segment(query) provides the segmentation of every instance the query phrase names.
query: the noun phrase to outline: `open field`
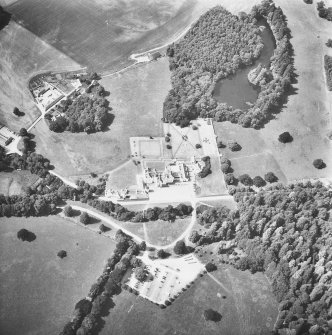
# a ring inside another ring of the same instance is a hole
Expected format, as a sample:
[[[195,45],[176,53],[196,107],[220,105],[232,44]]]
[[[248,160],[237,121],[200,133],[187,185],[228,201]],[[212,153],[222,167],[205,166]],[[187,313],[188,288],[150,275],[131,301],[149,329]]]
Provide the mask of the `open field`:
[[[223,4],[231,10],[247,10],[259,0],[246,1],[246,3],[235,4],[230,0],[211,0],[205,1],[174,0],[124,1],[118,0],[110,2],[105,0],[98,0],[94,1],[84,0],[79,3],[62,0],[55,1],[49,0],[19,0],[14,2],[6,0],[3,3],[8,5],[7,10],[14,14],[15,19],[25,27],[48,43],[69,56],[82,65],[101,71],[121,68],[129,64],[128,58],[132,53],[144,51],[170,42],[209,8],[217,4]]]
[[[106,319],[106,323],[100,335],[110,334],[127,335],[142,334],[146,335],[163,334],[199,335],[204,334],[250,335],[264,335],[269,333],[273,326],[277,315],[277,303],[271,292],[270,287],[264,275],[260,273],[253,275],[248,272],[241,272],[229,267],[220,269],[216,272],[212,273],[228,291],[226,290],[206,274],[203,278],[198,278],[190,288],[179,296],[172,305],[163,310],[150,302],[125,291],[113,298],[115,305]],[[222,316],[221,322],[205,322],[202,314],[208,307],[217,310]],[[221,298],[225,295],[226,299]]]
[[[125,188],[132,185],[136,185],[137,183],[137,175],[141,173],[141,169],[140,165],[136,166],[132,160],[129,160],[129,161],[122,165],[118,168],[109,173],[109,180],[111,184],[114,189],[120,189]]]
[[[66,132],[59,134],[50,131],[43,119],[32,132],[36,135],[37,151],[50,159],[55,166],[55,171],[64,176],[78,175],[93,172],[99,173],[108,172],[128,160],[130,153],[129,138],[133,136],[158,136],[162,134],[162,127],[161,122],[163,101],[170,87],[168,62],[165,58],[133,69],[117,76],[102,79],[101,83],[110,94],[108,98],[113,109],[114,120],[107,131],[91,134],[72,133]]]
[[[32,174],[28,171],[15,171],[11,172],[0,172],[0,194],[4,194],[6,196],[16,195],[22,193],[25,187],[27,187],[31,185],[40,178],[36,175]]]
[[[87,294],[96,277],[101,273],[106,260],[111,256],[115,246],[114,242],[107,238],[98,236],[67,221],[57,216],[35,218],[8,218],[1,223],[0,228],[0,252],[0,272],[1,282],[0,293],[1,297],[0,306],[0,325],[1,333],[8,335],[21,335],[32,334],[36,335],[53,334],[58,334],[70,317],[76,302]],[[23,227],[30,230],[36,234],[36,240],[30,243],[19,240],[16,236],[17,231]],[[68,256],[62,260],[55,255],[62,249],[67,250]]]
[[[78,64],[71,59],[43,41],[35,35],[19,25],[12,20],[4,29],[0,31],[0,123],[4,124],[12,130],[17,131],[22,127],[26,128],[41,114],[34,104],[27,88],[27,82],[30,76],[40,71],[53,70],[68,70],[81,68]],[[12,113],[15,105],[26,114],[21,117],[16,116]]]
[[[164,220],[151,221],[144,223],[146,230],[148,238],[148,242],[152,244],[163,246],[163,245],[167,245],[171,243],[179,237],[186,229],[192,220],[192,216],[182,219],[177,219],[173,222],[163,221]]]

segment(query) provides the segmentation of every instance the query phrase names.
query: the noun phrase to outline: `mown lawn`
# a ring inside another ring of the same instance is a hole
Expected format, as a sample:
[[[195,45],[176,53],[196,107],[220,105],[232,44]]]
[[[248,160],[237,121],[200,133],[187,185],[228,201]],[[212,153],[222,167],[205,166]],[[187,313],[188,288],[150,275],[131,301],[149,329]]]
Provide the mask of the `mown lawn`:
[[[0,297],[0,328],[2,334],[11,335],[20,335],[33,334],[37,335],[58,334],[64,324],[70,320],[76,302],[86,296],[91,286],[102,272],[106,260],[111,256],[115,246],[115,242],[108,238],[93,233],[57,216],[29,218],[11,218],[1,219],[0,232]],[[36,239],[32,242],[23,242],[17,238],[16,234],[23,227],[35,233]],[[57,252],[62,249],[66,250],[68,256],[63,259],[57,258]]]
[[[264,275],[260,273],[253,275],[248,272],[242,272],[228,267],[219,269],[213,275],[229,290],[226,291],[207,275],[196,280],[193,286],[185,292],[170,306],[165,309],[161,309],[150,302],[125,291],[114,298],[115,307],[110,310],[109,316],[105,318],[106,323],[100,335],[110,334],[127,335],[142,334],[146,335],[165,334],[198,335],[204,334],[251,335],[267,335],[273,327],[277,314],[277,303],[271,292],[270,287]],[[204,309],[212,308],[223,316],[220,322],[206,322],[203,317]]]

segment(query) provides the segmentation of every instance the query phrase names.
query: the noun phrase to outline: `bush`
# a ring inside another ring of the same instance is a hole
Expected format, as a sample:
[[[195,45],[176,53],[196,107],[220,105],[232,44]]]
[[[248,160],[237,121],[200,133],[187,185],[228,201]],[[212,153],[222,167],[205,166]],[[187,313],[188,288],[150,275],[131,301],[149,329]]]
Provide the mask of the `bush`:
[[[293,141],[293,137],[291,136],[289,132],[284,132],[278,136],[280,137],[278,138],[279,142],[284,143],[288,143]]]
[[[326,167],[326,166],[325,162],[321,159],[317,159],[313,161],[313,163],[314,167],[318,169],[322,169]]]
[[[199,128],[195,125],[193,125],[192,128],[193,130],[197,130]]]
[[[205,165],[201,171],[200,171],[198,175],[200,178],[204,178],[208,175],[212,173],[211,169],[211,165],[210,158],[209,156],[206,156],[202,158],[202,161],[204,161]]]
[[[107,231],[111,230],[111,229],[103,224],[102,223],[99,227],[99,230],[103,233],[107,232]]]
[[[236,151],[240,151],[242,149],[241,145],[236,142],[237,141],[231,140],[227,142],[227,145],[230,150],[234,152]]]
[[[64,250],[60,250],[57,254],[58,257],[62,259],[67,256],[67,252]]]
[[[251,177],[247,174],[242,174],[244,175],[240,175],[238,178],[241,183],[246,186],[251,186],[253,185],[253,181]]]
[[[201,148],[202,147],[201,144],[196,144],[195,147],[197,149]]]
[[[265,174],[264,178],[267,182],[272,183],[276,182],[278,181],[278,177],[276,176],[275,175],[273,172],[269,172]]]
[[[36,239],[36,235],[32,232],[26,229],[20,229],[17,234],[17,238],[23,240],[21,241],[26,241],[31,242]]]
[[[169,144],[167,144],[166,147],[168,149],[172,149],[172,146]]]
[[[328,39],[327,44],[326,42],[326,46],[331,48],[332,46],[332,39]]]
[[[224,148],[226,147],[220,139],[217,143],[218,148],[221,148],[219,149]]]
[[[158,250],[157,254],[158,258],[164,259],[165,258],[168,256],[168,253],[165,252],[165,250],[161,249],[159,250]]]
[[[216,322],[221,320],[221,316],[218,312],[211,309],[208,309],[204,311],[203,315],[206,321],[212,321]]]
[[[90,220],[90,219],[89,215],[85,212],[82,212],[82,213],[80,217],[80,222],[84,224],[85,225],[89,224]]]
[[[166,135],[165,140],[166,142],[170,142],[170,138],[167,136]]]
[[[307,4],[312,4],[313,2],[313,0],[302,0]]]
[[[253,178],[253,184],[257,187],[262,187],[266,185],[266,184],[265,180],[261,177],[259,176],[257,176]]]
[[[147,274],[144,268],[142,267],[137,267],[136,269],[135,267],[135,271],[134,269],[136,279],[142,282],[147,278]]]

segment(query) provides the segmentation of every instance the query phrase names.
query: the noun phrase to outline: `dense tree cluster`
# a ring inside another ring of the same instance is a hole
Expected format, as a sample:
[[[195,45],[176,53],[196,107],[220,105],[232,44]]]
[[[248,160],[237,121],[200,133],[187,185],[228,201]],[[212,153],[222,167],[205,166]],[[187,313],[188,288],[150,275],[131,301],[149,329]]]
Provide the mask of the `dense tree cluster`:
[[[260,6],[255,6],[249,15],[243,13],[238,17],[231,14],[221,7],[215,7],[201,17],[196,24],[178,44],[168,47],[168,53],[172,75],[172,87],[164,103],[164,122],[174,122],[181,126],[187,126],[194,119],[198,117],[214,117],[216,121],[229,121],[240,124],[245,127],[252,127],[259,128],[270,118],[270,114],[279,106],[293,79],[292,48],[289,41],[290,37],[286,22],[286,18],[280,8],[275,6],[271,0],[264,0]],[[260,91],[257,99],[253,105],[247,110],[234,109],[224,103],[219,103],[211,96],[216,82],[233,74],[241,67],[250,65],[259,56],[263,46],[256,20],[262,17],[266,19],[275,37],[276,45],[268,71],[269,75],[259,83]]]
[[[332,56],[326,55],[324,57],[324,65],[326,76],[327,86],[329,91],[332,91]]]
[[[211,87],[212,83],[233,73],[243,65],[249,65],[258,57],[263,47],[258,27],[254,24],[255,20],[252,16],[245,16],[242,20],[219,6],[204,14],[179,43],[169,46],[167,53],[170,63],[170,68],[172,72],[172,87],[164,103],[164,117],[166,121],[174,122],[181,126],[187,126],[191,120],[209,113],[212,107],[216,107],[216,103],[211,96]]]
[[[318,15],[322,18],[324,18],[329,21],[332,21],[332,7],[330,7],[326,8],[325,5],[324,1],[320,1],[318,2],[317,3],[317,7]]]
[[[112,305],[112,296],[121,290],[121,281],[127,269],[138,264],[136,257],[139,251],[138,245],[128,236],[120,230],[116,233],[116,247],[112,256],[107,262],[102,274],[98,277],[96,282],[91,286],[88,298],[84,298],[77,302],[75,306],[74,315],[70,322],[65,325],[60,335],[76,335],[97,334],[100,330],[100,326],[103,322],[102,317],[108,314],[108,311]]]
[[[62,132],[66,130],[74,133],[81,132],[91,133],[103,130],[107,121],[107,115],[108,104],[107,100],[98,96],[93,98],[88,95],[81,95],[74,99],[63,100],[57,108],[61,115],[52,120],[49,121],[49,129],[55,132]]]
[[[280,313],[275,328],[289,328],[295,330],[297,334],[329,334],[329,328],[327,322],[332,318],[332,237],[330,212],[332,208],[332,190],[325,187],[320,182],[314,183],[307,182],[285,186],[278,184],[269,187],[256,193],[249,188],[239,188],[235,191],[234,198],[238,204],[238,210],[231,211],[224,208],[200,208],[199,220],[209,227],[205,235],[196,234],[195,243],[199,245],[225,240],[232,240],[237,247],[243,250],[244,256],[235,258],[235,266],[242,270],[264,271],[271,281],[274,294],[280,303],[279,308]]]

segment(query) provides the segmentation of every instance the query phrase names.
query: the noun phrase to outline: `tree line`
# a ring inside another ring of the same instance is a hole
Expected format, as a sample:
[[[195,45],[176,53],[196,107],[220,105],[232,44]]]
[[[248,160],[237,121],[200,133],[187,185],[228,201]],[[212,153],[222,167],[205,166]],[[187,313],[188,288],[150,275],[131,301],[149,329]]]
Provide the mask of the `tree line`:
[[[327,86],[329,91],[332,91],[332,56],[326,55],[324,57],[324,65],[326,76]]]
[[[167,52],[170,63],[172,87],[165,100],[163,110],[165,122],[173,122],[183,127],[189,125],[190,121],[199,117],[211,117],[218,121],[229,121],[240,124],[245,127],[259,128],[269,120],[271,113],[276,112],[293,79],[294,74],[291,43],[289,42],[290,36],[285,17],[281,9],[275,6],[272,0],[264,0],[262,4],[253,8],[250,14],[242,13],[238,16],[233,15],[219,6],[212,9],[202,16],[179,43],[169,46]],[[265,18],[270,26],[276,41],[276,45],[268,74],[260,84],[260,91],[257,99],[253,105],[247,110],[234,109],[226,104],[217,102],[212,95],[216,82],[233,74],[238,70],[253,63],[260,55],[263,45],[257,21],[261,17]]]
[[[212,208],[201,206],[197,209],[198,221],[208,230],[204,236],[195,230],[190,237],[191,241],[197,245],[202,245],[225,240],[233,241],[234,245],[243,250],[246,256],[233,258],[233,263],[239,270],[264,271],[271,281],[273,291],[279,303],[279,314],[275,329],[290,329],[299,334],[329,334],[329,328],[328,323],[332,316],[332,292],[330,288],[332,281],[332,237],[330,212],[332,208],[332,190],[323,186],[321,182],[312,183],[308,182],[285,186],[278,184],[269,187],[256,193],[249,187],[233,188],[232,192],[238,205],[238,210],[230,210],[226,207]],[[224,254],[225,250],[221,248],[219,252]]]

